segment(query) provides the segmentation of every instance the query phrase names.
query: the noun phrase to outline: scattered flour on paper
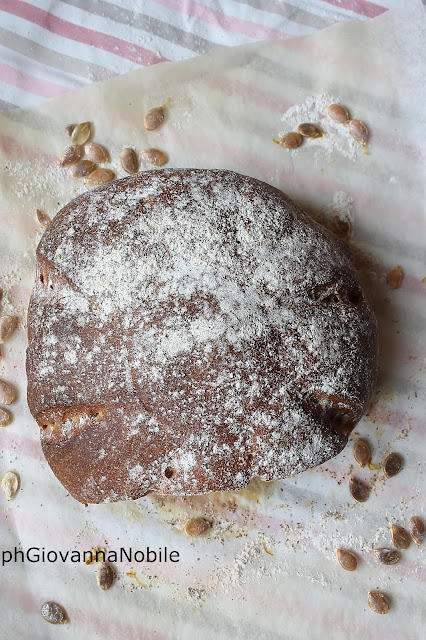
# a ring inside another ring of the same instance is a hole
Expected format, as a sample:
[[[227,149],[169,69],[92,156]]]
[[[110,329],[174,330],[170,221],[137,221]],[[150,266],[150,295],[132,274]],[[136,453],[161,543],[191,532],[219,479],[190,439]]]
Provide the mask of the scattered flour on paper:
[[[352,227],[355,215],[354,206],[355,200],[351,195],[343,191],[336,191],[331,202],[325,206],[323,208],[320,213],[324,215],[327,219],[331,219],[336,216],[341,220],[349,222]]]
[[[333,121],[327,114],[327,109],[330,104],[341,103],[339,99],[329,94],[324,93],[318,96],[310,96],[303,103],[295,105],[286,111],[282,116],[283,128],[279,133],[279,138],[289,131],[297,131],[297,127],[303,123],[312,123],[318,125],[324,133],[323,137],[314,139],[305,138],[301,146],[292,150],[288,150],[292,157],[295,157],[308,146],[315,148],[315,158],[317,162],[324,157],[328,157],[333,153],[338,153],[355,162],[359,153],[363,153],[362,146],[351,137],[347,125]]]
[[[72,199],[86,190],[83,181],[72,177],[72,167],[63,168],[53,164],[47,164],[41,161],[23,162],[9,160],[6,164],[6,169],[11,177],[12,189],[15,196],[20,199],[25,199],[28,203],[28,213],[32,216],[36,215],[33,207],[41,209],[53,218],[57,211]],[[52,212],[52,199],[55,208]]]

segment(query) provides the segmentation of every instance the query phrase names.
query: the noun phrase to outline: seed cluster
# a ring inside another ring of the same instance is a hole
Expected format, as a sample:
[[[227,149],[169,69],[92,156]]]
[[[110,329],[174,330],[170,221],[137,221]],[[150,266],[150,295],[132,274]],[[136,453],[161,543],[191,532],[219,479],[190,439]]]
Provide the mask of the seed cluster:
[[[410,544],[411,538],[418,547],[423,541],[426,534],[424,521],[418,516],[414,516],[409,520],[408,531],[401,526],[394,524],[390,525],[390,531],[392,543],[395,548],[385,547],[377,548],[373,550],[375,556],[380,563],[386,566],[396,565],[401,559],[400,551],[406,550]],[[396,452],[391,452],[382,459],[381,467],[371,463],[372,457],[369,444],[363,440],[359,439],[353,444],[353,456],[360,468],[367,466],[371,470],[377,471],[382,469],[386,480],[401,472],[404,462],[402,456]],[[384,614],[388,612],[390,606],[388,597],[383,593],[371,590],[368,594],[368,603],[371,609],[377,613]],[[370,492],[370,487],[364,482],[354,477],[349,478],[349,490],[353,498],[358,502],[364,502],[368,499]],[[356,556],[350,551],[346,549],[336,549],[336,555],[337,561],[342,568],[349,571],[355,570],[358,564]],[[336,113],[343,118],[344,114],[337,109]]]
[[[362,121],[355,119],[351,119],[348,110],[343,106],[339,104],[330,104],[327,110],[328,116],[336,122],[347,125],[350,135],[365,148],[367,142],[369,137],[369,131],[366,125]],[[274,142],[287,149],[294,149],[298,147],[302,144],[304,138],[318,138],[323,137],[324,133],[319,126],[313,123],[303,123],[298,126],[297,132],[287,132],[278,140],[273,138]]]
[[[289,132],[283,135],[279,140],[273,139],[273,141],[283,147],[288,149],[292,149],[296,148],[302,144],[304,138],[318,138],[323,136],[322,130],[316,125],[312,123],[303,123],[298,126],[298,132]]]
[[[102,167],[98,167],[98,164],[103,164],[109,161],[108,153],[104,147],[97,143],[89,141],[92,134],[92,122],[86,122],[78,124],[70,124],[65,129],[73,144],[64,150],[59,160],[59,166],[63,167],[72,166],[73,168],[72,176],[75,178],[84,178],[84,184],[92,186],[98,186],[107,183],[115,178],[114,172],[109,169]]]
[[[78,124],[70,124],[65,127],[65,132],[73,143],[65,149],[59,159],[58,165],[62,167],[72,166],[72,177],[77,178],[84,178],[84,184],[90,186],[98,186],[111,181],[116,177],[112,169],[97,166],[109,162],[109,154],[103,146],[90,140],[93,128],[91,121]],[[162,106],[152,108],[144,115],[144,126],[149,132],[158,128],[165,119],[165,110],[171,99],[169,98]],[[135,174],[138,170],[138,157],[134,149],[130,147],[124,147],[120,153],[119,158],[122,169],[129,174]],[[167,155],[161,150],[154,148],[143,149],[140,153],[144,161],[155,166],[163,166],[168,160]],[[40,224],[46,229],[50,221],[41,220],[38,212],[47,218],[49,217],[38,209],[37,217]]]
[[[362,121],[355,119],[350,119],[349,111],[343,106],[339,104],[331,104],[327,110],[328,114],[331,119],[341,124],[347,124],[350,135],[364,147],[365,147],[369,137],[369,131],[366,125]]]

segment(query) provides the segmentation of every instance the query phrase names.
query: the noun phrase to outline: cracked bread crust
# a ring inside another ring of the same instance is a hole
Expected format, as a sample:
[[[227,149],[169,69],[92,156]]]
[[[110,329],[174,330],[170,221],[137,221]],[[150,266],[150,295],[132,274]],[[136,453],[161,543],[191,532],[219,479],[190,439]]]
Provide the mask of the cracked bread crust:
[[[378,342],[376,321],[362,291],[348,246],[308,217],[295,203],[275,188],[248,177],[222,170],[166,169],[125,177],[77,197],[57,214],[37,247],[36,279],[29,307],[27,365],[29,407],[39,426],[44,454],[56,476],[76,499],[87,504],[138,498],[150,490],[164,494],[187,495],[244,488],[254,475],[266,480],[282,479],[330,459],[344,448],[349,434],[369,405],[376,376]]]

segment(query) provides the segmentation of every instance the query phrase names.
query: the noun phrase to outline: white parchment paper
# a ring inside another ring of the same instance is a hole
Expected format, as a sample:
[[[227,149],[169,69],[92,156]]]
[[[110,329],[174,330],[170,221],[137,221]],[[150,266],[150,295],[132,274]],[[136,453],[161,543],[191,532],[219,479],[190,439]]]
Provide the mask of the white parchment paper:
[[[425,105],[424,65],[425,19],[421,2],[413,0],[369,22],[337,24],[309,37],[247,45],[184,62],[157,65],[46,101],[34,108],[0,113],[0,262],[1,312],[19,316],[21,326],[3,347],[0,375],[19,390],[11,425],[1,430],[0,476],[9,469],[21,475],[19,494],[9,503],[0,495],[1,551],[32,548],[47,551],[88,550],[94,545],[111,550],[177,550],[179,563],[116,561],[117,583],[107,592],[98,590],[94,566],[68,561],[9,562],[0,567],[1,626],[4,637],[44,639],[50,638],[203,639],[329,639],[393,637],[413,640],[423,637],[425,625],[425,548],[411,544],[398,564],[387,568],[374,559],[373,548],[390,545],[389,526],[394,523],[406,526],[411,515],[425,516],[425,455],[426,445],[424,384],[425,266],[424,169]],[[381,354],[377,391],[367,417],[357,426],[345,451],[328,463],[282,482],[264,483],[254,479],[245,491],[175,499],[148,496],[135,502],[84,506],[71,499],[42,458],[37,426],[26,408],[25,347],[25,314],[34,275],[34,251],[41,232],[34,215],[38,207],[51,216],[85,187],[55,162],[68,143],[63,127],[87,119],[95,124],[94,140],[105,146],[111,154],[110,168],[123,176],[117,157],[123,146],[157,147],[168,153],[170,167],[227,168],[259,178],[284,190],[313,216],[326,222],[335,212],[353,219],[352,247],[380,326]],[[326,119],[324,107],[330,96],[340,101],[369,126],[371,136],[366,153]],[[361,435],[371,443],[374,464],[393,449],[406,459],[402,473],[386,482],[380,470],[354,469],[351,444]],[[304,115],[315,117],[327,132],[323,139],[308,141],[291,153],[271,141]],[[43,621],[38,610],[45,600],[57,600],[66,610],[70,622],[59,630]],[[147,132],[142,125],[144,112],[170,98],[166,121],[157,131]],[[187,518],[203,514],[212,520],[212,530],[200,539],[188,539],[182,530]],[[372,484],[371,496],[365,504],[355,503],[347,490],[351,472]],[[386,617],[372,613],[367,604],[367,592],[374,588],[388,594],[392,607]],[[354,573],[344,572],[335,562],[335,548],[349,548],[359,556],[359,567]],[[400,263],[405,273],[400,290],[386,289],[385,272]]]

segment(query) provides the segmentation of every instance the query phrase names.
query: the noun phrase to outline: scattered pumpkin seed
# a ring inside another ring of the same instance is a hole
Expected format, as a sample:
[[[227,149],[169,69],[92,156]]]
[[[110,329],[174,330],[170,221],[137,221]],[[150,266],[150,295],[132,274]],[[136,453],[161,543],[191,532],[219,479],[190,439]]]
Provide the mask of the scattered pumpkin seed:
[[[66,148],[62,154],[59,161],[58,165],[62,167],[68,166],[77,163],[81,158],[83,154],[81,147],[77,145],[73,145]]]
[[[91,133],[91,122],[85,122],[76,125],[73,130],[71,134],[71,140],[74,144],[81,145],[86,143],[90,137]]]
[[[351,232],[351,225],[349,221],[343,219],[337,214],[333,217],[332,222],[333,232],[342,239],[346,242],[348,242],[350,238]]]
[[[370,591],[368,594],[368,604],[373,611],[379,614],[386,614],[389,610],[389,601],[387,597],[383,593],[375,591]]]
[[[165,114],[165,109],[170,102],[172,98],[168,98],[168,100],[161,106],[150,109],[146,114],[144,118],[144,125],[147,130],[153,130],[157,128],[164,120]]]
[[[1,488],[7,500],[9,501],[13,499],[17,492],[19,487],[19,477],[16,473],[11,471],[7,471],[2,477],[0,481]]]
[[[335,121],[340,123],[344,123],[348,122],[350,118],[348,110],[340,104],[331,104],[327,110],[329,117]]]
[[[403,277],[403,270],[401,266],[397,265],[391,269],[388,273],[386,278],[387,286],[391,289],[398,289],[401,284]]]
[[[125,171],[129,174],[133,174],[137,173],[138,169],[138,160],[136,152],[131,148],[123,148],[119,156],[120,161],[123,169]]]
[[[97,168],[88,175],[84,183],[85,184],[93,185],[97,186],[102,185],[114,179],[115,175],[111,170],[104,168]]]
[[[2,344],[11,334],[16,327],[17,323],[17,319],[13,316],[8,315],[0,317],[0,344]]]
[[[407,549],[410,543],[410,536],[408,532],[402,527],[393,524],[390,528],[392,540],[395,547],[400,550],[404,550]]]
[[[0,379],[0,403],[5,405],[9,405],[15,400],[16,394],[14,388],[10,384],[5,381]]]
[[[409,522],[409,532],[415,544],[419,547],[422,542],[425,538],[426,533],[425,530],[425,525],[422,519],[417,516],[413,516]]]
[[[350,135],[357,141],[364,145],[368,142],[369,132],[367,127],[364,123],[359,120],[353,119],[355,120],[350,120],[348,124],[349,130]]]
[[[108,154],[106,150],[100,145],[95,143],[90,142],[90,143],[85,144],[84,149],[85,153],[90,160],[96,163],[104,163],[108,161]]]
[[[401,469],[402,469],[403,465],[403,459],[401,455],[395,452],[393,452],[388,455],[382,460],[382,466],[386,480],[398,474]]]
[[[323,133],[321,129],[316,125],[312,123],[303,123],[298,126],[298,131],[303,137],[316,138],[322,137]]]
[[[67,622],[67,618],[65,612],[60,605],[54,602],[49,601],[41,604],[41,614],[44,619],[51,624],[63,624]]]
[[[112,567],[109,563],[105,562],[100,562],[97,569],[96,573],[96,577],[97,583],[100,589],[104,590],[108,590],[112,585],[114,581],[114,572]]]
[[[354,571],[357,567],[357,557],[351,552],[347,550],[343,549],[337,549],[336,554],[337,560],[342,568],[348,571]]]
[[[156,107],[149,110],[146,114],[144,118],[144,125],[147,130],[154,130],[163,122],[165,114],[162,106],[160,107]]]
[[[50,218],[46,213],[39,209],[38,210],[37,208],[36,213],[37,220],[42,227],[46,229],[49,225],[51,223],[51,219]]]
[[[10,423],[12,418],[11,415],[6,409],[0,408],[0,427],[7,427]]]
[[[72,134],[74,130],[74,128],[78,125],[74,124],[70,124],[65,127],[65,131],[70,138]]]
[[[303,138],[301,134],[297,132],[288,132],[281,137],[280,140],[273,140],[278,144],[283,147],[288,149],[292,149],[296,148],[302,144]]]
[[[374,553],[381,563],[387,565],[392,565],[397,563],[400,559],[400,555],[398,551],[393,549],[385,548],[379,548],[374,550]]]
[[[185,525],[184,530],[187,535],[191,537],[196,537],[201,535],[207,531],[211,527],[211,523],[203,517],[197,517],[189,520]]]
[[[167,162],[167,157],[164,152],[153,148],[148,148],[140,152],[142,156],[145,161],[153,165],[160,166]]]
[[[90,160],[84,159],[77,163],[74,168],[73,174],[72,174],[74,178],[78,178],[85,177],[95,170],[96,164]]]
[[[351,477],[349,481],[349,489],[352,496],[356,501],[360,502],[364,502],[368,499],[370,491],[370,487],[360,480],[356,478]]]
[[[371,453],[369,445],[363,440],[359,440],[354,443],[353,449],[353,454],[354,458],[358,465],[362,468],[366,466],[371,460]]]

